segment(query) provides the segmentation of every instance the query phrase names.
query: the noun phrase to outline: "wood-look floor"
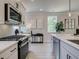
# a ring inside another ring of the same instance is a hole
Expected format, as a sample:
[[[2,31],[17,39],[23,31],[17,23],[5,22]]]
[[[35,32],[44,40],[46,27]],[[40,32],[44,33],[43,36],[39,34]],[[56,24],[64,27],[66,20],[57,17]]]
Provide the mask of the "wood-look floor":
[[[50,42],[49,42],[41,44],[34,44],[30,43],[29,46],[29,53],[27,58],[25,59],[54,59],[53,52],[53,47],[52,43],[53,45],[52,41]]]

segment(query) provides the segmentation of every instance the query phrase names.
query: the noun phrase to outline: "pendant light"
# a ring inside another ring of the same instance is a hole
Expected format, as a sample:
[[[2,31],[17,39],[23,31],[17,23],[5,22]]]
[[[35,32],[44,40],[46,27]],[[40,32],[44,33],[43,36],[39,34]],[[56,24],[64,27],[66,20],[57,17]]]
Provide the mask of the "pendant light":
[[[71,17],[71,0],[69,0],[69,17]]]

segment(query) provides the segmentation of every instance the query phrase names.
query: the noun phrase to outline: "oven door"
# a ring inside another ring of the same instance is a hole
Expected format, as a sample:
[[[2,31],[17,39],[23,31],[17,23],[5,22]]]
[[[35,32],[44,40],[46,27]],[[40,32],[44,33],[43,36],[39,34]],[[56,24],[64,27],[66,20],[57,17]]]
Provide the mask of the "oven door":
[[[20,54],[19,58],[20,56],[20,59],[26,59],[27,53],[28,55],[29,48],[29,44],[28,40],[24,41],[26,40],[22,41],[22,42],[20,46],[20,52],[19,50]]]

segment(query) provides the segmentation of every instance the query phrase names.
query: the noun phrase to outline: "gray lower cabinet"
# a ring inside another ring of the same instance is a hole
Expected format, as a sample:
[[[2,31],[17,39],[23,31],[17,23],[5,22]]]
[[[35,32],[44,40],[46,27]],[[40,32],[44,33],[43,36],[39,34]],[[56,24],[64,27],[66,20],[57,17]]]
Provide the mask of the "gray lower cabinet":
[[[53,52],[55,59],[79,59],[79,50],[78,49],[74,47],[69,44],[62,41],[56,37],[53,37],[52,41],[53,39]]]
[[[62,47],[61,50],[61,57],[59,58],[64,59],[78,59],[75,55],[66,50],[66,49]]]
[[[60,52],[61,50],[60,54],[61,52],[60,56],[60,59],[67,59],[67,52],[63,47],[59,48],[61,49]]]
[[[61,41],[60,44],[61,44],[60,49],[60,59],[79,59],[78,56],[79,53],[75,53],[77,50],[73,47]]]
[[[67,59],[78,59],[75,55],[69,52],[67,54]]]

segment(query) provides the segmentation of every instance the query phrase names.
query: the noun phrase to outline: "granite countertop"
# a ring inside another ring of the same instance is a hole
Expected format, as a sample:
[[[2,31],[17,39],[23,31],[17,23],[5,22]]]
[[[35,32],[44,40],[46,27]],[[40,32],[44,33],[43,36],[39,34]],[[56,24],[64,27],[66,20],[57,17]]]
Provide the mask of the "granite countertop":
[[[79,40],[79,35],[75,36],[72,34],[52,34],[52,36],[53,36],[66,43],[72,46],[73,47],[78,49],[79,51],[79,45],[68,40]]]
[[[12,45],[17,44],[17,41],[0,41],[0,53],[4,52],[6,50],[12,46]]]

